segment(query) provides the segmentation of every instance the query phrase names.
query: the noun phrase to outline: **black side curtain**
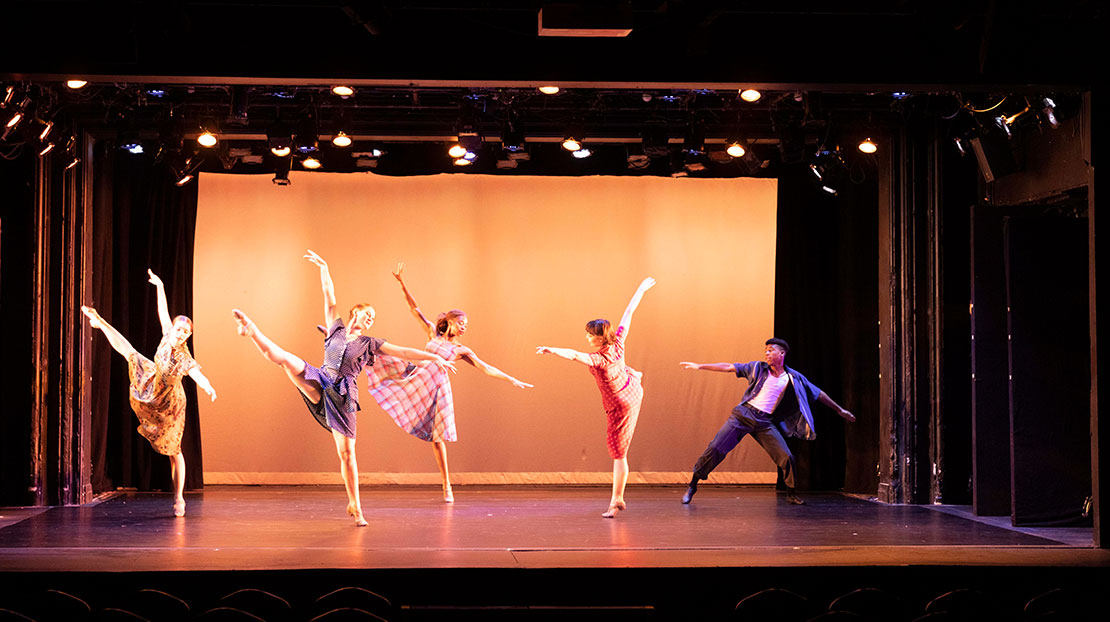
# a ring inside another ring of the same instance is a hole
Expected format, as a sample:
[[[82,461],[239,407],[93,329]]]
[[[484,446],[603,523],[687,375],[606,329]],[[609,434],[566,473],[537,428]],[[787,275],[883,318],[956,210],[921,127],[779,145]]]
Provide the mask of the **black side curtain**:
[[[152,357],[161,338],[155,287],[148,282],[147,269],[153,270],[165,283],[170,316],[192,316],[193,253],[197,200],[196,183],[178,189],[165,167],[156,165],[153,156],[129,154],[101,143],[94,161],[93,244],[89,303],[145,357]],[[137,420],[129,404],[128,364],[97,330],[94,336],[92,364],[92,482],[95,493],[122,487],[143,490],[172,490],[168,459],[154,451],[137,430]],[[196,384],[189,378],[182,379],[187,398],[186,422],[182,448],[186,464],[186,490],[203,487],[203,470]]]
[[[878,485],[877,471],[879,442],[878,273],[877,257],[878,203],[877,171],[871,170],[861,183],[842,183],[835,198],[819,190],[809,169],[801,165],[784,170],[779,179],[774,323],[776,335],[791,345],[785,364],[797,370],[858,418],[856,423],[848,423],[820,403],[813,408],[817,438],[815,442],[787,439],[798,465],[798,488],[812,490],[841,490],[874,494]]]

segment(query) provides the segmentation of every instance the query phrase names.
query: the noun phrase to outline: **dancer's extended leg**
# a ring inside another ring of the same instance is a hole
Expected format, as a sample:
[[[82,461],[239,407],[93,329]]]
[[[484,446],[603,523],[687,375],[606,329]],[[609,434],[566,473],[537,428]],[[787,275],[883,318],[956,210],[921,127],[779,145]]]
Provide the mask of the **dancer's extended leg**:
[[[355,439],[347,437],[333,430],[333,434],[340,462],[340,469],[349,501],[347,510],[350,515],[354,516],[356,526],[367,526],[367,522],[363,516],[360,503],[357,462],[355,451]]]
[[[613,460],[613,481],[612,496],[609,508],[602,516],[606,518],[614,518],[618,512],[626,508],[623,496],[629,473],[627,457]]]
[[[441,475],[442,481],[443,497],[445,503],[453,503],[453,493],[450,481],[448,464],[447,459],[447,449],[445,441],[433,441],[433,450]]]
[[[292,383],[313,403],[318,403],[322,396],[320,386],[304,376],[305,364],[302,359],[284,350],[263,334],[246,314],[237,309],[233,309],[232,313],[238,325],[237,330],[240,335],[249,337],[264,357],[271,362],[276,364],[283,368]]]
[[[82,306],[81,310],[88,318],[92,327],[100,329],[106,336],[114,350],[129,359],[132,354],[136,352],[135,348],[130,344],[128,340],[106,321],[105,321],[93,307]]]
[[[175,491],[174,506],[174,516],[181,517],[185,516],[185,501],[183,495],[185,476],[185,463],[183,454],[180,452],[170,458],[171,475]]]

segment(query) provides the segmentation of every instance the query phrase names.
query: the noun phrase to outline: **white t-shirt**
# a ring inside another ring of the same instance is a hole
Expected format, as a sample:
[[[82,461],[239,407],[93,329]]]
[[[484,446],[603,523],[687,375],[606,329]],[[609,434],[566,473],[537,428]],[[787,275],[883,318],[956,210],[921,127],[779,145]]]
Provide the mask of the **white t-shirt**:
[[[748,403],[752,407],[767,413],[773,413],[778,404],[783,393],[790,384],[790,375],[784,371],[779,377],[769,374],[759,391]]]

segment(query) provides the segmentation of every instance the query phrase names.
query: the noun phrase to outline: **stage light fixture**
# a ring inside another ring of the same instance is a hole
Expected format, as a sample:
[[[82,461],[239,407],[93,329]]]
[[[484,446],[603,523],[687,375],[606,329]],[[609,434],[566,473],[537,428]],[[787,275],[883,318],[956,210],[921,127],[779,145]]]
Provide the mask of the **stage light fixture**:
[[[5,95],[2,101],[0,101],[0,109],[5,109],[11,103],[14,97],[15,89],[15,85],[8,85],[5,90]]]
[[[822,185],[821,188],[822,191],[832,196],[837,196],[838,193],[837,190],[827,185]]]
[[[118,144],[119,148],[134,155],[139,155],[144,153],[144,149],[139,131],[132,127],[121,129],[118,135]]]
[[[468,150],[461,158],[473,162],[477,157],[476,153]]]
[[[351,97],[355,92],[354,88],[346,85],[336,85],[331,88],[332,93],[343,98]]]
[[[1059,123],[1055,113],[1056,104],[1052,98],[1046,96],[1042,98],[1041,102],[1042,104],[1042,113],[1045,119],[1049,124],[1054,129],[1059,127]]]
[[[537,87],[540,92],[546,95],[554,95],[560,92],[559,86],[549,85]]]
[[[279,186],[287,186],[291,184],[291,180],[289,178],[292,160],[292,158],[283,158],[278,159],[275,163],[274,171],[275,173],[272,183]]]
[[[892,96],[895,100],[902,100],[908,97],[909,96],[907,92],[894,92],[893,91]]]
[[[39,141],[46,141],[54,127],[53,121],[41,121],[43,128],[39,135]]]
[[[208,148],[214,147],[218,142],[218,138],[215,133],[207,129],[202,129],[202,131],[197,138],[197,142],[200,146]]]
[[[703,171],[707,168],[702,154],[695,152],[685,152],[683,159],[683,168],[689,172],[698,172]]]
[[[80,158],[74,155],[71,160],[64,169],[68,171],[78,165],[80,161]]]
[[[334,146],[342,148],[349,147],[353,142],[350,136],[347,135],[344,131],[340,130],[335,135],[332,139],[332,143]]]
[[[726,153],[733,158],[740,158],[744,156],[746,152],[744,145],[739,140],[732,140],[726,148]]]
[[[510,120],[505,123],[501,136],[502,147],[506,152],[513,153],[523,152],[525,149],[525,138],[523,129],[519,121],[514,120]]]
[[[322,165],[320,161],[316,158],[311,156],[305,158],[301,163],[302,167],[309,170],[315,170],[320,169]]]
[[[953,139],[954,144],[961,156],[966,156],[966,147],[963,138],[958,136]]]
[[[13,114],[9,118],[7,122],[5,127],[10,129],[14,128],[22,121],[23,117],[23,112],[20,110],[15,110]]]
[[[459,143],[455,143],[449,147],[448,151],[448,155],[453,158],[460,158],[467,152],[465,148]]]
[[[762,97],[762,93],[755,89],[739,89],[739,95],[742,100],[746,102],[753,103],[759,101]]]
[[[310,116],[306,116],[298,123],[295,136],[295,143],[297,152],[303,155],[313,154],[318,152],[318,139],[317,126],[314,118]]]
[[[573,152],[580,150],[582,147],[581,142],[573,136],[568,135],[563,139],[562,146],[565,150]]]
[[[583,147],[579,149],[572,152],[573,156],[578,159],[584,159],[589,157],[592,155],[592,151],[587,148]]]
[[[66,86],[70,89],[74,90],[78,90],[84,88],[89,83],[85,80],[81,79],[70,79],[66,81]]]
[[[463,157],[459,157],[454,160],[454,166],[467,166],[471,165],[472,161]]]
[[[54,149],[55,145],[53,142],[47,142],[44,146],[39,152],[39,156],[44,156],[51,152]]]
[[[859,143],[858,150],[866,154],[872,154],[876,153],[877,149],[876,143],[872,141],[869,136]]]
[[[626,158],[628,169],[635,170],[643,170],[650,166],[651,162],[651,158],[645,153],[642,144],[631,144],[626,147],[627,151]]]
[[[641,146],[643,154],[651,158],[668,156],[670,154],[669,137],[666,127],[654,126],[643,131],[642,135]]]
[[[1011,129],[1006,117],[1004,116],[998,116],[994,118],[994,124],[1006,134],[1007,138],[1011,138],[1013,137]]]
[[[267,143],[273,155],[282,158],[291,154],[293,142],[293,133],[291,128],[286,124],[279,120],[269,127],[267,131]]]

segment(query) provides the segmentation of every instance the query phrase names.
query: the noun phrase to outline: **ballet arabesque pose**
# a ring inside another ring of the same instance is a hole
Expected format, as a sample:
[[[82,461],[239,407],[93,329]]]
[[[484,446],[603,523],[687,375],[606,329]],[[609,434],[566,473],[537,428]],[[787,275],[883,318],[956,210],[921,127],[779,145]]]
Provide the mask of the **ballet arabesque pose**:
[[[536,349],[536,354],[553,354],[562,358],[587,365],[596,380],[607,417],[607,446],[613,461],[613,484],[610,505],[602,517],[613,518],[620,511],[625,509],[624,492],[628,477],[627,451],[634,432],[643,397],[640,373],[625,364],[625,343],[632,317],[644,293],[655,284],[655,280],[649,276],[640,285],[628,304],[616,331],[612,330],[610,322],[604,319],[592,320],[586,324],[586,338],[588,343],[598,351],[591,353],[584,353],[572,349],[541,346]]]
[[[377,353],[405,359],[433,361],[440,368],[455,371],[454,365],[433,353],[392,344],[367,334],[375,319],[375,310],[367,303],[357,304],[351,309],[347,325],[337,313],[334,287],[327,264],[318,254],[309,250],[304,258],[319,267],[324,303],[324,314],[327,327],[323,365],[318,367],[308,364],[301,358],[284,350],[263,334],[244,312],[234,308],[232,312],[238,326],[239,334],[250,338],[265,358],[281,367],[301,394],[310,412],[320,425],[331,431],[340,461],[340,470],[348,498],[347,513],[353,517],[357,526],[368,525],[363,515],[359,495],[357,462],[355,452],[357,412],[360,408],[358,402],[357,376],[365,365],[372,364]]]
[[[449,473],[446,443],[457,440],[454,418],[453,394],[448,376],[442,369],[425,364],[417,366],[406,366],[383,356],[366,370],[371,386],[370,392],[379,404],[401,428],[416,438],[430,442],[441,474],[443,497],[446,504],[454,501]],[[424,349],[450,361],[462,360],[478,368],[491,377],[507,381],[519,388],[530,388],[534,385],[523,382],[480,359],[472,349],[460,343],[459,339],[467,330],[467,316],[461,310],[453,310],[440,314],[434,323],[425,317],[402,280],[404,264],[400,263],[393,274],[400,284],[410,309],[427,334],[428,341]]]
[[[149,441],[154,450],[169,457],[175,494],[173,508],[174,516],[181,517],[185,515],[185,501],[183,495],[185,476],[185,463],[181,447],[185,418],[186,398],[180,378],[188,374],[213,401],[218,396],[189,351],[186,342],[192,333],[192,320],[181,314],[171,320],[162,280],[148,269],[149,282],[156,286],[158,315],[162,329],[162,336],[152,361],[143,356],[112,326],[93,308],[83,305],[80,310],[88,317],[91,326],[102,331],[115,351],[124,356],[128,361],[130,385],[129,402],[139,421],[138,432]]]

